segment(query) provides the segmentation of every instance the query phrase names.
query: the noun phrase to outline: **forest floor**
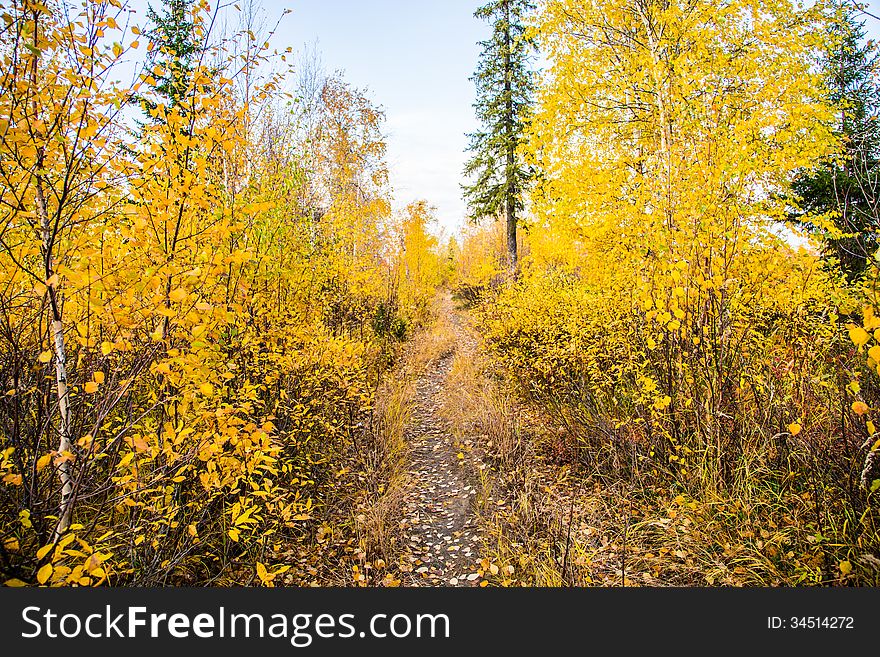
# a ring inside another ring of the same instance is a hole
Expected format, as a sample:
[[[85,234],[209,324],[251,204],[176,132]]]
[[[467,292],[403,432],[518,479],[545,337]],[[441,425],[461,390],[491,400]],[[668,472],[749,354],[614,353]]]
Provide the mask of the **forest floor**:
[[[410,486],[403,506],[404,562],[409,574],[405,586],[476,586],[480,581],[479,563],[482,544],[475,507],[478,483],[474,473],[480,465],[471,438],[459,439],[442,411],[447,398],[450,374],[454,358],[475,349],[476,343],[466,324],[466,318],[455,308],[448,294],[439,297],[437,311],[453,341],[448,351],[427,367],[417,380],[410,419],[404,434],[409,450],[408,472]]]
[[[437,297],[432,326],[414,341],[414,351],[430,353],[414,382],[409,418],[405,428],[407,484],[401,505],[401,586],[619,585],[633,580],[626,570],[628,513],[615,502],[625,497],[617,485],[598,491],[572,475],[563,432],[539,409],[522,401],[494,371],[481,349],[471,311],[460,309],[445,290]],[[645,574],[643,583],[658,583],[651,575]]]
[[[735,500],[714,497],[701,500],[664,481],[653,482],[635,469],[614,444],[586,446],[579,425],[567,423],[558,412],[527,398],[491,358],[478,337],[477,313],[458,307],[447,291],[441,291],[434,303],[431,321],[411,340],[398,368],[378,395],[383,418],[371,496],[361,499],[357,506],[356,541],[329,546],[337,555],[318,559],[331,581],[342,584],[332,565],[355,557],[355,581],[361,586],[634,586],[777,585],[799,583],[796,570],[783,570],[766,548],[770,540],[790,540],[781,528]]]
[[[315,548],[282,555],[297,566],[283,581],[290,585],[356,585],[365,586],[637,586],[780,583],[784,581],[767,567],[759,579],[744,579],[737,560],[755,556],[723,546],[736,540],[729,527],[719,525],[704,505],[661,487],[649,488],[639,478],[616,469],[604,470],[579,454],[579,435],[545,408],[522,397],[483,350],[472,310],[458,308],[448,291],[442,291],[434,301],[431,321],[414,336],[398,365],[379,389],[372,435],[336,497],[340,501],[320,518]]]

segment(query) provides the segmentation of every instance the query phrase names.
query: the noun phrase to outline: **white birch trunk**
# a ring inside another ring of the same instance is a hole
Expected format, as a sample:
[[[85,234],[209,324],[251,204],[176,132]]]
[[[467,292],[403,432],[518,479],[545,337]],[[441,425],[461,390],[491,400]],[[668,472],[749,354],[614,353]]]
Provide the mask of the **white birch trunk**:
[[[60,436],[57,450],[61,461],[58,467],[58,473],[61,486],[61,498],[58,518],[52,539],[53,543],[58,541],[61,536],[69,527],[72,514],[73,500],[73,478],[68,455],[71,449],[71,423],[69,402],[68,379],[66,365],[66,352],[63,331],[63,325],[58,307],[57,290],[56,284],[51,279],[52,269],[51,262],[52,232],[43,190],[42,180],[38,176],[36,188],[36,204],[42,228],[45,255],[50,282],[48,281],[52,315],[51,336],[54,351],[57,395],[60,421],[59,432]]]
[[[63,323],[59,320],[53,320],[52,325],[56,366],[56,381],[60,420],[60,437],[58,451],[61,456],[61,462],[58,468],[59,477],[62,487],[58,521],[53,536],[53,543],[58,541],[61,536],[69,527],[72,514],[73,502],[73,478],[69,461],[64,455],[71,450],[70,430],[70,414],[66,364],[66,355],[63,332]]]

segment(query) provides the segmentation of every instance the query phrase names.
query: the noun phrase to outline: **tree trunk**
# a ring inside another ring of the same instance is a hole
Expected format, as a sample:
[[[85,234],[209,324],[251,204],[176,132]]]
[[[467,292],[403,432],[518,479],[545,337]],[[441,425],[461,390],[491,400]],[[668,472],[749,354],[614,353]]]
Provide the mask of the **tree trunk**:
[[[74,498],[74,484],[69,457],[71,446],[71,419],[69,403],[68,379],[66,365],[66,353],[58,294],[53,265],[53,250],[57,233],[57,226],[53,227],[50,221],[46,200],[42,170],[44,166],[44,150],[40,145],[37,156],[35,171],[35,204],[42,234],[45,273],[52,317],[50,338],[54,351],[57,395],[60,419],[58,452],[60,459],[58,469],[61,491],[58,519],[53,533],[52,542],[57,542],[70,525]],[[38,89],[37,79],[39,70],[39,49],[32,59],[31,78],[33,89]],[[39,17],[35,11],[34,18],[34,49],[38,46]],[[39,107],[36,98],[33,103],[34,120],[38,118]]]
[[[70,453],[71,446],[69,397],[67,383],[66,356],[63,332],[63,323],[59,320],[53,320],[52,325],[55,352],[57,393],[59,405],[59,412],[61,424],[58,451],[61,456],[61,462],[58,467],[59,475],[62,487],[58,521],[53,535],[52,542],[57,542],[70,525],[73,508],[74,497],[73,492],[74,487],[70,464],[65,452]]]
[[[513,133],[514,110],[512,95],[512,64],[511,49],[512,45],[509,2],[504,2],[505,16],[505,46],[504,63],[505,85],[505,116],[507,144],[505,209],[506,213],[506,235],[509,276],[511,280],[516,277],[518,263],[516,213],[515,148]]]
[[[57,394],[60,421],[59,432],[60,436],[57,451],[60,457],[58,472],[61,485],[61,497],[58,520],[51,541],[56,543],[70,525],[73,506],[73,479],[69,460],[65,454],[71,451],[71,422],[69,402],[68,379],[66,364],[66,351],[56,283],[53,279],[52,250],[54,243],[54,235],[49,219],[43,188],[42,177],[38,175],[36,185],[36,207],[41,224],[50,308],[52,314],[51,339],[54,351]]]
[[[513,194],[508,189],[506,204],[506,236],[509,274],[511,278],[516,278],[518,263],[517,234],[517,229]]]

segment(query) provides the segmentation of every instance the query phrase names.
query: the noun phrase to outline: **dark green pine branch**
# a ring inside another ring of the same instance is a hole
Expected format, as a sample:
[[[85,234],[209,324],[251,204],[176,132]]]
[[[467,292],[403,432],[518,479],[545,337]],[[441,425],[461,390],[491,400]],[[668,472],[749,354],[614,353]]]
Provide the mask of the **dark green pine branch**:
[[[876,44],[865,40],[864,23],[858,20],[857,11],[850,4],[838,1],[830,6],[836,14],[823,64],[830,101],[837,109],[838,115],[835,128],[844,145],[843,157],[821,164],[814,169],[800,172],[792,185],[799,209],[791,214],[791,220],[810,229],[815,228],[807,218],[812,214],[836,213],[833,221],[844,236],[827,236],[823,253],[830,261],[835,262],[851,281],[864,275],[868,263],[878,249],[878,233],[880,229],[880,170],[878,166],[880,91],[877,84],[878,52]]]
[[[477,90],[477,98],[474,107],[482,128],[469,136],[468,150],[473,154],[465,165],[464,173],[472,182],[462,187],[473,219],[504,217],[506,222],[508,266],[513,275],[517,270],[517,227],[524,204],[524,196],[533,177],[533,170],[523,159],[521,147],[525,139],[534,99],[534,79],[531,62],[536,46],[526,32],[525,18],[535,8],[531,0],[495,0],[477,10],[475,16],[490,22],[493,28],[492,37],[480,43],[482,52],[473,77]]]

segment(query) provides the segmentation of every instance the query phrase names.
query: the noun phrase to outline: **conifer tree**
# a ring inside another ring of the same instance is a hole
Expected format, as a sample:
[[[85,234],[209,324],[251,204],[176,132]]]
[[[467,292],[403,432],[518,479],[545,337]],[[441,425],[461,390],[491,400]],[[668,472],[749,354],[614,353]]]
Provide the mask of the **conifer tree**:
[[[147,17],[154,26],[148,35],[155,45],[148,57],[148,63],[153,70],[158,66],[161,70],[161,74],[153,76],[156,81],[153,89],[158,96],[166,101],[167,105],[173,107],[178,105],[186,93],[201,46],[195,35],[195,27],[192,12],[193,0],[161,0],[161,6],[159,10],[150,5],[147,12]],[[146,107],[150,108],[151,102]]]
[[[822,164],[813,171],[803,172],[794,180],[793,188],[802,211],[812,213],[835,213],[833,221],[837,230],[826,238],[824,255],[835,259],[848,278],[855,279],[864,273],[868,262],[878,248],[878,232],[880,225],[878,149],[880,145],[880,129],[877,124],[880,90],[875,79],[878,68],[878,49],[873,41],[865,41],[864,21],[859,21],[856,8],[839,2],[832,6],[837,15],[830,30],[829,47],[823,59],[830,99],[839,112],[836,130],[843,141],[844,151],[842,157]],[[808,222],[800,222],[809,228],[815,227]]]
[[[534,84],[530,60],[536,46],[525,30],[524,18],[535,7],[530,0],[494,0],[475,11],[475,16],[491,22],[494,31],[489,39],[480,43],[482,52],[473,78],[477,88],[477,99],[474,106],[482,128],[471,135],[468,149],[474,153],[463,172],[473,180],[472,184],[463,186],[473,220],[486,217],[505,217],[508,267],[511,274],[515,275],[517,264],[517,226],[519,215],[524,208],[523,197],[533,172],[518,150],[525,138],[525,132],[533,102]]]

